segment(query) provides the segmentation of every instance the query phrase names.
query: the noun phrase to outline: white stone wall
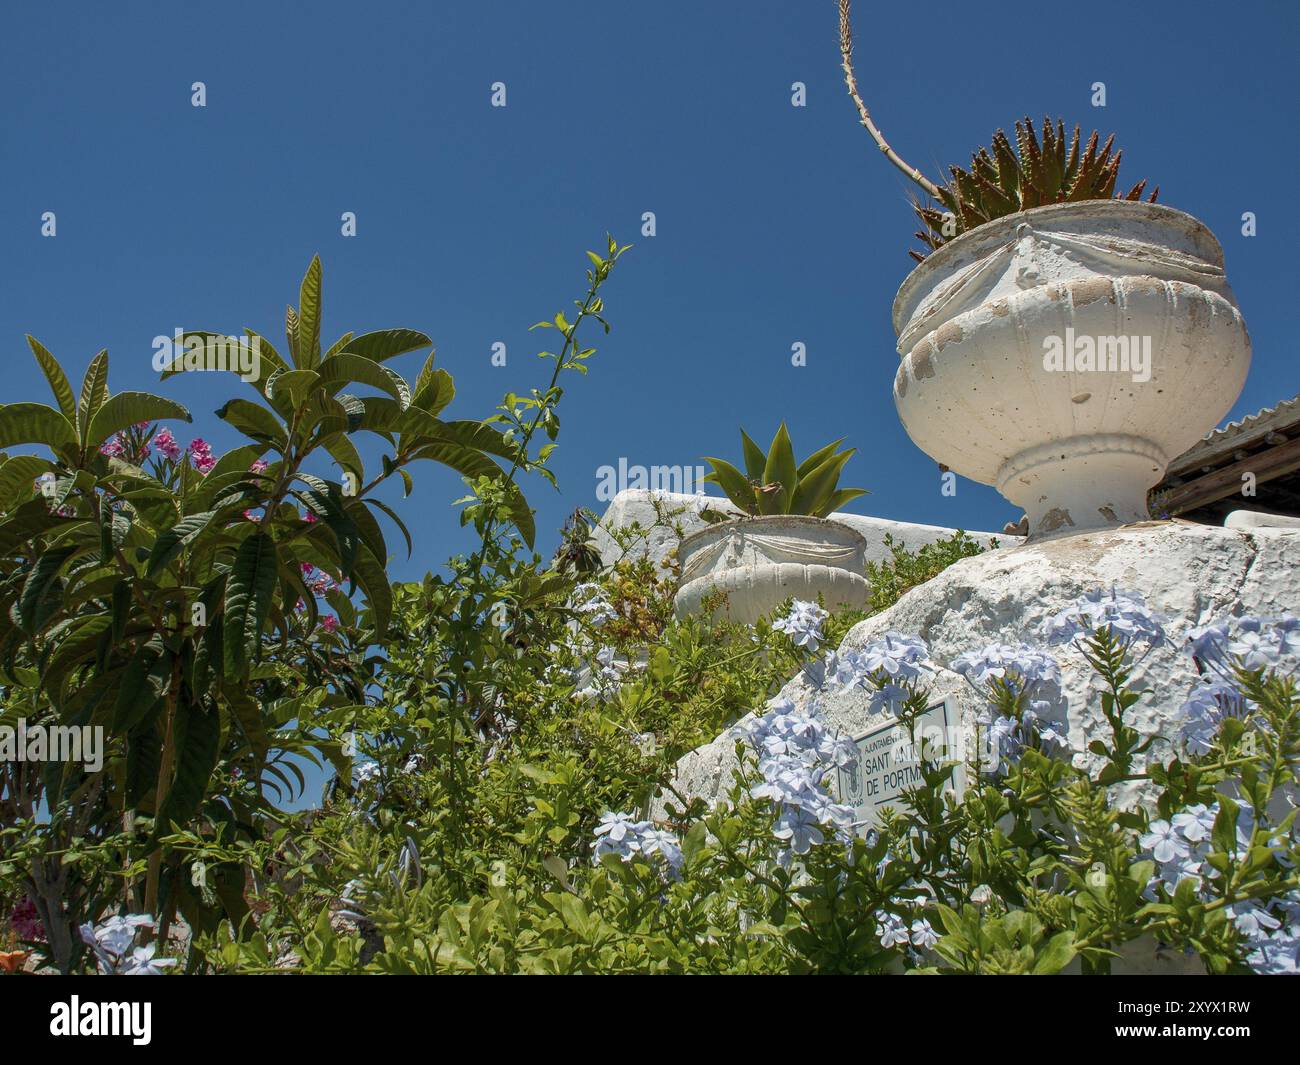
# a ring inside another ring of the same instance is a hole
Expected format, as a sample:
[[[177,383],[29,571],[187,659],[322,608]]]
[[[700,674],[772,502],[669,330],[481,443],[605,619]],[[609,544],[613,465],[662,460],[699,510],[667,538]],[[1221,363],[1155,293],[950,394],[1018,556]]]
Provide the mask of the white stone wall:
[[[660,524],[660,512],[671,515],[683,537],[707,526],[698,515],[699,508],[706,505],[719,509],[733,509],[725,498],[638,489],[620,491],[609,505],[595,533],[603,560],[608,566],[623,554],[606,531],[611,528],[626,528],[634,522],[651,531],[642,546],[632,549],[635,554],[648,553],[655,562],[663,560],[678,545],[679,537],[673,528]],[[889,559],[890,554],[885,545],[885,535],[890,534],[910,550],[951,537],[955,529],[836,512],[829,516],[859,531],[867,540],[866,561],[878,563]],[[1021,543],[1021,537],[973,531],[968,533],[973,540],[986,548],[995,537],[1003,547]]]
[[[997,642],[1043,645],[1042,623],[1090,589],[1115,586],[1144,594],[1150,608],[1164,615],[1172,644],[1142,656],[1130,682],[1135,689],[1151,689],[1131,711],[1129,721],[1144,735],[1176,736],[1178,710],[1197,680],[1193,662],[1179,650],[1188,629],[1225,616],[1300,614],[1300,530],[1273,528],[1239,530],[1165,520],[1001,549],[958,561],[936,577],[906,593],[894,606],[857,624],[845,637],[843,648],[860,648],[891,630],[923,638],[940,668],[929,685],[936,699],[954,695],[965,723],[979,709],[980,697],[964,679],[947,668],[958,654]],[[1066,719],[1077,765],[1096,759],[1085,753],[1089,740],[1108,733],[1091,669],[1073,648],[1052,649],[1061,666],[1063,703],[1057,705],[1058,719]],[[687,795],[719,800],[730,785],[735,741],[723,736],[683,757],[677,765],[676,787]],[[884,719],[868,716],[866,693],[859,691],[821,694],[827,721],[855,737]],[[780,694],[806,705],[818,689],[803,673],[787,683]],[[1135,785],[1116,796],[1124,805],[1142,801]],[[1156,744],[1155,756],[1167,760],[1171,748],[1164,742]]]

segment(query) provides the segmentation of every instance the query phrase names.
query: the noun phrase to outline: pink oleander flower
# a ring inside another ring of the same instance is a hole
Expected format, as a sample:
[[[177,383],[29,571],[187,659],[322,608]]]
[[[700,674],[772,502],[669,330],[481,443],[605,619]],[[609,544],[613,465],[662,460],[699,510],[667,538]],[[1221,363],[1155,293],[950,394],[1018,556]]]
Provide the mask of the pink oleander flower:
[[[300,570],[304,576],[310,576],[314,570],[314,566],[308,562],[302,562],[300,565]]]
[[[120,438],[120,434],[115,434],[102,444],[99,449],[102,454],[112,457],[121,457],[125,450]]]
[[[322,620],[322,626],[327,633],[333,633],[337,631],[338,627],[338,619],[332,615],[326,615]]]
[[[163,427],[155,436],[153,441],[160,453],[173,462],[180,459],[182,451],[169,428]]]
[[[264,473],[269,467],[269,462],[259,459],[253,462],[249,468],[250,472],[257,473]]]
[[[189,443],[189,449],[193,462],[194,467],[202,474],[206,475],[216,464],[216,460],[212,452],[211,446],[201,438],[196,438]]]
[[[312,512],[308,511],[303,516],[303,521],[307,523],[314,523],[318,521],[318,519]]]
[[[140,445],[137,457],[137,461],[142,462],[150,456],[151,452],[151,447],[149,443],[145,442]]]
[[[133,427],[137,430],[142,432],[148,429],[150,424],[148,421],[142,421],[144,422],[135,423]]]
[[[25,898],[13,909],[10,920],[12,925],[20,939],[30,942],[45,942],[46,933],[35,906],[30,898]]]

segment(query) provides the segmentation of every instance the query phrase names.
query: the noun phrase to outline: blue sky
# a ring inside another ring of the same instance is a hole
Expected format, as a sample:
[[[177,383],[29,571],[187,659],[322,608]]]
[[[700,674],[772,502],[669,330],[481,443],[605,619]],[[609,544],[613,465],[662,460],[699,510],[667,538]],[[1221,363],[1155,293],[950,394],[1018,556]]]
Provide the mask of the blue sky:
[[[373,3],[11,4],[0,31],[0,160],[0,336],[8,353],[4,401],[46,399],[45,387],[21,337],[33,332],[78,376],[96,350],[109,348],[113,388],[154,388],[192,407],[198,431],[224,449],[237,441],[210,412],[248,386],[213,374],[156,385],[150,339],[178,327],[236,331],[247,324],[275,340],[306,263],[318,252],[325,266],[325,334],[407,325],[429,332],[459,391],[449,416],[486,417],[504,393],[544,384],[538,334],[526,328],[579,296],[587,247],[599,247],[606,229],[634,245],[605,295],[615,332],[600,341],[590,376],[570,382],[555,465],[562,491],[530,485],[545,551],[569,509],[595,505],[596,470],[603,464],[695,464],[703,454],[735,455],[740,424],[764,443],[784,417],[801,453],[840,435],[859,450],[844,479],[873,491],[851,509],[890,518],[994,530],[1018,514],[990,488],[961,480],[955,498],[942,497],[937,467],[902,433],[889,390],[897,362],[889,320],[892,297],[911,267],[908,189],[860,130],[839,79],[834,1],[616,4],[515,2]],[[901,154],[934,174],[1028,111],[1117,133],[1128,184],[1144,176],[1161,186],[1161,201],[1199,216],[1218,234],[1254,343],[1254,366],[1233,418],[1300,392],[1293,320],[1298,219],[1282,192],[1300,168],[1295,126],[1296,5],[1263,2],[1142,4],[998,10],[938,0],[925,6],[858,2],[859,81],[877,119]],[[393,576],[414,579],[466,545],[449,504],[461,491],[456,477],[425,464],[403,509],[417,537],[414,559],[395,558]],[[1240,236],[1242,211],[1257,212],[1258,236]],[[357,213],[358,236],[340,236],[341,212]],[[42,212],[57,213],[57,237],[40,236]],[[490,107],[491,84],[506,83],[507,108]],[[206,82],[207,108],[191,107],[192,82]],[[639,236],[642,212],[656,213],[657,236]],[[1090,106],[1093,82],[1106,82],[1107,107]],[[807,107],[790,106],[794,81],[807,84]],[[807,367],[790,366],[793,343],[807,345]],[[490,365],[496,341],[507,344],[507,367]],[[419,356],[398,363],[413,377]]]

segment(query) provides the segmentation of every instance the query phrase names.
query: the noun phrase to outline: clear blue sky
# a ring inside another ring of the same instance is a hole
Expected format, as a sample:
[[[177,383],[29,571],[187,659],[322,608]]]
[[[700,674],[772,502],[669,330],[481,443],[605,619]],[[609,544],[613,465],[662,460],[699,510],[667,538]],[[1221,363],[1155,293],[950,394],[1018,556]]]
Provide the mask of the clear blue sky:
[[[459,391],[450,416],[485,417],[505,392],[543,383],[534,323],[577,296],[586,257],[607,230],[635,246],[606,293],[614,334],[602,340],[589,377],[570,382],[555,467],[563,492],[531,486],[543,548],[570,508],[595,504],[596,469],[604,463],[683,464],[737,452],[739,423],[764,442],[784,417],[801,452],[841,435],[859,449],[845,480],[872,490],[853,509],[890,518],[995,530],[1016,514],[992,489],[962,481],[955,499],[941,496],[937,467],[902,433],[889,392],[897,361],[888,317],[914,231],[904,180],[884,164],[859,126],[839,81],[834,0],[619,3],[470,2],[372,3],[9,4],[0,24],[0,334],[8,354],[2,400],[45,399],[45,387],[21,337],[33,332],[78,376],[95,350],[110,348],[113,388],[153,388],[150,339],[175,328],[256,329],[275,340],[306,263],[318,251],[325,265],[325,333],[408,325],[429,332]],[[859,80],[879,123],[904,156],[936,173],[1028,111],[1115,132],[1125,152],[1122,180],[1152,179],[1165,202],[1202,218],[1225,243],[1228,270],[1254,339],[1255,360],[1236,417],[1300,392],[1294,325],[1299,222],[1287,192],[1300,168],[1296,134],[1297,4],[1279,2],[1094,3],[1083,7],[857,3]],[[415,559],[396,558],[394,576],[417,578],[463,545],[450,503],[462,486],[428,464],[416,469],[417,493],[403,506],[417,538]],[[201,375],[156,387],[193,408],[197,430],[224,449],[236,441],[210,411],[248,388],[233,378]],[[340,236],[341,212],[357,212],[358,237]],[[1240,215],[1258,213],[1258,237],[1240,236]],[[490,108],[490,85],[506,83],[508,107]],[[57,213],[58,237],[39,235],[43,211]],[[1106,82],[1108,107],[1089,105],[1092,82]],[[642,212],[656,212],[658,236],[639,236]],[[191,107],[192,82],[207,83],[207,108]],[[792,82],[807,83],[807,107],[791,107]],[[493,342],[507,343],[508,366],[490,365]],[[789,365],[794,342],[807,344],[808,366]]]

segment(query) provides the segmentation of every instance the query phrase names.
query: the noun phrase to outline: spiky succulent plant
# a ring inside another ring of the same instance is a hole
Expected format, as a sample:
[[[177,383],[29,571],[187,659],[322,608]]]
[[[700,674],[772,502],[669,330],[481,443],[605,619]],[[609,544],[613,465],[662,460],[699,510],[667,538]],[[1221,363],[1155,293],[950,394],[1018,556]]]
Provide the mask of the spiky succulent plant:
[[[1041,140],[1029,116],[1015,123],[1016,147],[1000,128],[993,137],[992,145],[973,154],[969,170],[950,166],[951,181],[938,187],[938,203],[914,204],[924,228],[915,234],[931,251],[959,234],[998,217],[1048,204],[1112,198],[1123,151],[1113,151],[1114,134],[1098,149],[1099,134],[1094,130],[1081,152],[1079,125],[1075,126],[1067,149],[1064,120],[1058,119],[1054,130],[1050,118],[1043,118]],[[1139,181],[1122,199],[1139,201],[1148,182]],[[913,251],[909,253],[920,262],[925,254]],[[1149,202],[1156,202],[1158,187],[1149,195]]]
[[[811,454],[797,465],[788,431],[783,421],[766,453],[741,429],[745,472],[719,458],[706,457],[713,470],[704,480],[719,485],[732,503],[747,515],[807,515],[825,517],[860,495],[867,494],[863,489],[839,488],[838,481],[843,467],[856,449],[838,450],[842,439],[834,441]],[[730,515],[714,511],[702,515],[709,521],[724,520]]]

